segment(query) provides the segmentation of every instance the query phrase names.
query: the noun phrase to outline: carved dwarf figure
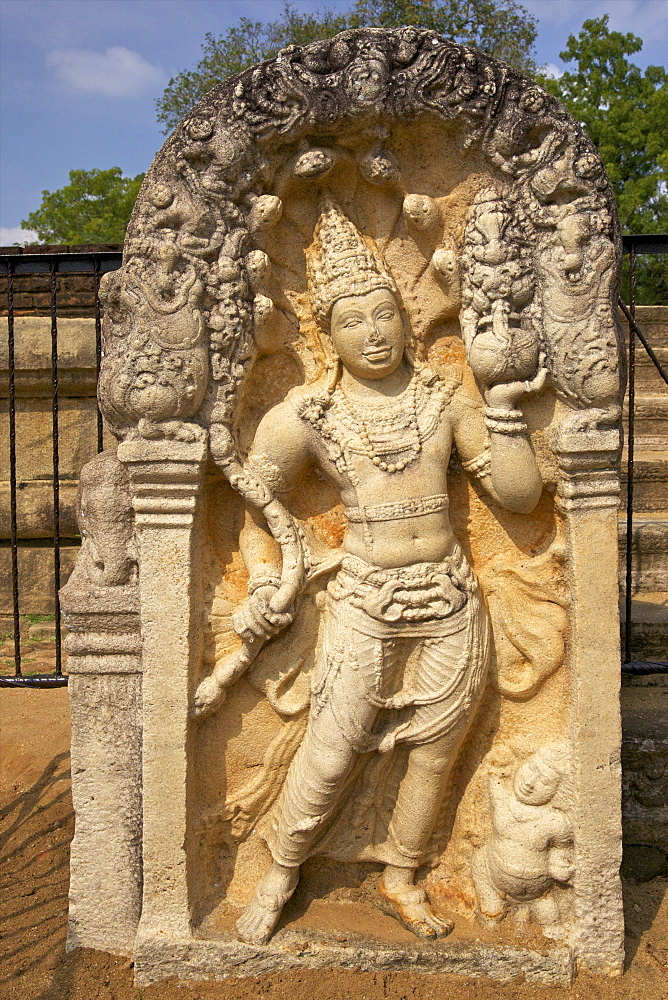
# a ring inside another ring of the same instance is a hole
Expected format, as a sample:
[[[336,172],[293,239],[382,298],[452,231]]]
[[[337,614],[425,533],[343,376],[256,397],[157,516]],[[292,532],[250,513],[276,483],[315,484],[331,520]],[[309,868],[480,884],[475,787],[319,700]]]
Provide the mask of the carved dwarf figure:
[[[102,588],[136,584],[137,570],[137,553],[134,532],[134,518],[127,473],[112,451],[103,451],[85,465],[81,472],[78,496],[78,518],[82,541],[81,552],[75,571],[75,579],[86,579],[93,587]]]
[[[568,803],[567,785],[570,767],[568,747],[564,743],[548,745],[537,751],[519,767],[511,782],[507,773],[493,771],[488,779],[493,832],[491,839],[474,854],[472,873],[478,898],[478,913],[483,922],[497,923],[510,908],[529,903],[529,912],[541,925],[546,937],[563,937],[562,919],[557,899],[549,891],[556,885],[565,886],[573,876],[573,831],[566,807]],[[557,806],[557,792],[561,792]]]
[[[274,862],[236,926],[241,938],[252,943],[267,942],[298,882],[300,866],[313,853],[339,806],[347,780],[359,753],[388,752],[401,743],[407,748],[407,761],[384,842],[373,846],[376,859],[386,864],[379,889],[405,925],[422,937],[444,936],[453,923],[435,914],[423,889],[413,883],[438,817],[450,772],[474,714],[485,681],[489,643],[488,621],[478,584],[454,536],[448,515],[447,466],[454,445],[464,465],[499,503],[516,512],[531,512],[541,495],[542,483],[517,399],[543,386],[542,372],[529,381],[485,385],[486,418],[460,386],[448,387],[433,371],[415,361],[407,344],[410,332],[397,289],[376,245],[362,236],[329,197],[325,198],[307,258],[311,308],[334,358],[328,385],[299,387],[264,416],[257,430],[247,465],[282,501],[314,465],[335,488],[342,502],[347,524],[340,570],[328,586],[319,639],[308,726],[271,815],[267,837]],[[249,600],[240,625],[265,641],[290,622],[291,610],[275,606],[281,571],[281,552],[258,511],[248,512],[240,546],[250,574]],[[201,687],[208,701],[231,679],[211,676]]]

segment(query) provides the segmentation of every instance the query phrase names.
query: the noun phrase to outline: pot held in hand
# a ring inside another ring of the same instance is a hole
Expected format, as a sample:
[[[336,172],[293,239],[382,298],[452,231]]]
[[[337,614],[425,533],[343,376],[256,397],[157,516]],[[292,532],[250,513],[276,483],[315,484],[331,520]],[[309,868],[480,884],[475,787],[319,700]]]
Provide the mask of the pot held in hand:
[[[510,330],[503,337],[491,329],[477,334],[473,341],[469,350],[469,362],[474,373],[480,381],[488,385],[528,380],[534,376],[538,367],[539,347],[536,336],[529,331],[520,329]]]

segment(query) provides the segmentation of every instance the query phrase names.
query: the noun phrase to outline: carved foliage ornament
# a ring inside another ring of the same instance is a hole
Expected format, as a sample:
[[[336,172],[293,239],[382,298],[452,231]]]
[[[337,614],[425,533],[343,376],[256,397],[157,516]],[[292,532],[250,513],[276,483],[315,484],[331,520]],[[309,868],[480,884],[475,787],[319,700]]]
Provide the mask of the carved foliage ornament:
[[[290,45],[274,59],[219,85],[186,117],[149,169],[128,230],[122,270],[104,278],[103,296],[108,318],[99,399],[118,436],[125,437],[143,420],[143,426],[175,421],[230,424],[237,391],[255,356],[255,334],[274,306],[258,289],[270,261],[254,244],[254,233],[275,223],[281,215],[280,178],[286,173],[321,181],[342,150],[312,147],[294,158],[294,143],[304,143],[313,130],[335,135],[350,127],[369,130],[370,148],[358,155],[360,172],[369,182],[402,187],[396,160],[374,137],[399,121],[426,117],[461,122],[461,145],[477,148],[508,181],[474,199],[463,249],[463,334],[468,347],[502,372],[504,355],[512,354],[519,378],[541,351],[558,392],[575,408],[608,407],[617,394],[615,371],[610,371],[609,316],[583,316],[580,302],[602,300],[591,293],[593,284],[605,282],[613,269],[617,239],[611,190],[594,147],[577,124],[553,98],[512,69],[426,30],[406,28],[395,31],[360,29],[304,47]],[[451,269],[447,248],[433,265]],[[541,293],[534,292],[539,274]]]
[[[215,87],[183,121],[156,158],[145,179],[127,232],[122,269],[104,277],[105,348],[99,388],[101,407],[117,436],[199,438],[210,428],[211,455],[246,501],[262,508],[284,554],[284,582],[293,594],[304,567],[294,522],[257,477],[240,465],[234,427],[235,405],[267,329],[284,314],[264,291],[271,279],[272,260],[256,243],[262,232],[279,223],[283,209],[282,194],[291,183],[312,184],[311,201],[326,193],[329,174],[344,160],[385,199],[392,199],[415,234],[433,232],[443,224],[442,207],[430,196],[407,190],[396,155],[384,145],[401,122],[441,123],[453,132],[453,142],[486,160],[492,184],[473,197],[461,246],[438,245],[425,266],[461,300],[460,325],[471,367],[488,383],[529,379],[539,366],[547,369],[553,388],[583,424],[614,422],[619,414],[618,344],[613,308],[619,239],[612,193],[593,145],[570,115],[550,96],[516,71],[424,29],[405,28],[394,31],[360,28],[305,47],[288,46],[277,57]],[[325,215],[313,237],[345,240],[345,222]],[[373,263],[374,247],[368,240],[366,265],[360,260],[360,280]],[[317,321],[329,304],[315,300],[312,307]]]

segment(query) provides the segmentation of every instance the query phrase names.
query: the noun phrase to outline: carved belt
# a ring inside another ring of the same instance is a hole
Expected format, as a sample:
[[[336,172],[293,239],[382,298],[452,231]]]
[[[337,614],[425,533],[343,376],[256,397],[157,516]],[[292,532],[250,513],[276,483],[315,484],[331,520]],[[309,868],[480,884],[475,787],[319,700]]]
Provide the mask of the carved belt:
[[[414,623],[447,618],[461,611],[474,584],[474,579],[459,547],[455,546],[451,557],[439,563],[421,563],[395,569],[387,570],[372,566],[355,556],[345,555],[339,575],[327,586],[330,597],[337,601],[348,601],[374,619],[387,623]]]
[[[388,521],[414,517],[434,513],[446,509],[449,502],[447,494],[440,494],[431,496],[406,500],[390,502],[377,505],[361,507],[345,507],[344,512],[349,522]]]

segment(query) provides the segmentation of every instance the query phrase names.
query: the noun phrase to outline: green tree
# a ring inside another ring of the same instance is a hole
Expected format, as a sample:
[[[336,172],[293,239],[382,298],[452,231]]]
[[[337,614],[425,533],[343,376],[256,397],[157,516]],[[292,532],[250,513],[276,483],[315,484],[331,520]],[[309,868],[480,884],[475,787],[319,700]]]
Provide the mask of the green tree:
[[[107,170],[71,170],[69,176],[69,184],[53,192],[43,190],[41,206],[21,222],[22,228],[36,231],[41,242],[48,243],[76,244],[97,243],[123,243],[127,226],[144,174],[138,174],[135,178],[124,177],[120,167],[113,167]]]
[[[576,67],[556,80],[541,78],[540,83],[558,98],[583,126],[597,147],[615,192],[622,230],[626,233],[655,233],[668,231],[668,75],[663,67],[649,66],[644,72],[626,58],[642,49],[642,41],[638,36],[608,30],[608,15],[585,21],[578,36],[571,35],[560,57],[565,63],[574,63]],[[668,259],[642,255],[638,260],[638,300],[644,302],[668,302]]]
[[[291,43],[304,44],[322,38],[328,38],[347,28],[367,26],[376,27],[395,27],[408,24],[429,28],[458,41],[476,46],[496,57],[529,72],[535,69],[532,55],[537,29],[535,21],[516,0],[356,0],[346,12],[334,13],[326,9],[312,13],[301,14],[287,1],[277,21],[266,23],[243,18],[223,35],[218,36],[208,33],[202,46],[203,56],[194,69],[183,71],[171,79],[164,93],[156,102],[158,121],[164,124],[168,133],[215,84],[255,63],[274,56],[279,49]]]

